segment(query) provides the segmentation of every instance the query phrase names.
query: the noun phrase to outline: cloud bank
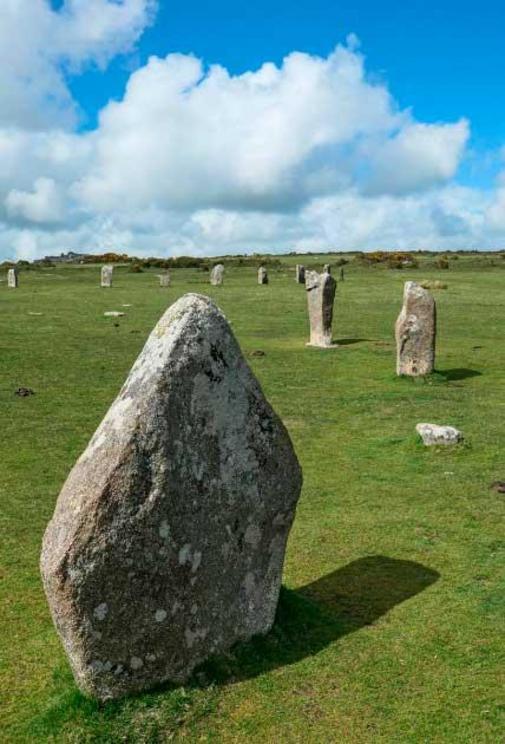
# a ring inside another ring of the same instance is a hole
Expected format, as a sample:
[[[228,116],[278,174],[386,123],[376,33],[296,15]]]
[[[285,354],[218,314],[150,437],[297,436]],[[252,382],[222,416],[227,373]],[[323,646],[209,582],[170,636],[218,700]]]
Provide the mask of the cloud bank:
[[[90,65],[103,69],[116,55],[128,53],[156,13],[155,0],[67,0],[57,12],[44,0],[3,0],[0,11],[0,257],[31,257],[68,250],[132,252],[139,255],[216,254],[225,252],[499,247],[505,236],[505,179],[490,191],[462,187],[457,175],[468,150],[470,124],[464,119],[453,122],[420,122],[409,111],[400,109],[385,83],[371,80],[354,37],[324,58],[293,51],[277,66],[267,61],[259,69],[234,76],[220,65],[208,67],[192,55],[170,54],[164,58],[152,57],[130,76],[121,101],[111,101],[100,113],[96,130],[78,131],[78,101],[73,100],[67,81]]]

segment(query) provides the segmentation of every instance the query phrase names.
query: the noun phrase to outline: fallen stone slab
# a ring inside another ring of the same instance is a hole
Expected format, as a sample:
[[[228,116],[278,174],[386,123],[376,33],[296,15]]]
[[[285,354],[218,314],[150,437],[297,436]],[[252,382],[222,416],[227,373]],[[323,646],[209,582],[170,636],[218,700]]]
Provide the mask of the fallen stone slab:
[[[464,439],[462,432],[452,426],[440,425],[425,423],[421,423],[416,425],[416,431],[421,437],[424,444],[428,446],[435,445],[452,445],[460,442]]]
[[[125,313],[121,311],[106,311],[108,312],[104,312],[104,317],[121,317],[125,316]]]
[[[67,653],[77,683],[84,692],[103,700],[143,690],[167,680],[181,684],[202,661],[242,640],[270,631],[277,608],[286,543],[301,489],[302,474],[287,431],[270,406],[243,355],[224,315],[209,298],[189,293],[172,305],[156,325],[120,392],[65,483],[43,541],[40,570],[53,619]]]

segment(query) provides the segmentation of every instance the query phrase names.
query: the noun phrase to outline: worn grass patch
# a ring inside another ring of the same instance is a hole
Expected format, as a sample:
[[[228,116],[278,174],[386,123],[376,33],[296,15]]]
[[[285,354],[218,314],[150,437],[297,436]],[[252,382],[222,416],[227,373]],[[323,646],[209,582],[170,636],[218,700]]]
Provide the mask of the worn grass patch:
[[[155,271],[133,274],[117,268],[112,290],[99,288],[99,267],[69,267],[21,274],[18,291],[0,284],[0,403],[3,411],[0,445],[0,693],[2,741],[113,742],[205,741],[210,742],[496,742],[503,739],[505,575],[504,495],[488,485],[505,477],[505,346],[503,339],[505,307],[505,271],[499,266],[481,270],[461,258],[448,274],[448,289],[437,294],[439,326],[437,372],[419,382],[395,377],[393,326],[401,305],[403,281],[439,278],[421,261],[420,269],[398,272],[348,265],[336,298],[334,336],[340,347],[322,352],[304,347],[308,336],[305,290],[294,282],[294,264],[304,258],[292,257],[280,271],[269,271],[270,285],[258,286],[255,269],[227,269],[224,286],[212,288],[203,271],[173,270],[171,289],[160,289]],[[148,334],[166,307],[186,291],[199,291],[218,299],[267,395],[289,429],[304,470],[304,488],[290,540],[277,622],[270,635],[237,647],[200,668],[185,688],[167,686],[137,697],[100,706],[78,692],[50,620],[39,577],[38,560],[42,535],[65,477],[114,398]],[[463,446],[424,448],[414,430],[420,421],[454,425],[466,434]],[[104,311],[124,310],[124,318],[104,318]],[[24,386],[36,394],[20,398],[13,393]]]

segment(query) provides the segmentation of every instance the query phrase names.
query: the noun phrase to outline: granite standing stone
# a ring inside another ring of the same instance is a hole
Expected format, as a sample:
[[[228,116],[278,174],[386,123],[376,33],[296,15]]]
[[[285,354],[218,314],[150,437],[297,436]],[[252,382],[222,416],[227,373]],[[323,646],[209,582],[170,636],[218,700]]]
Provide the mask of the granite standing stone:
[[[170,286],[171,279],[170,276],[169,272],[165,272],[167,273],[161,274],[159,275],[160,287],[167,288]]]
[[[44,536],[41,563],[43,581],[54,622],[70,660],[75,678],[82,691],[103,700],[143,690],[166,680],[181,684],[208,655],[226,650],[237,641],[268,632],[274,621],[280,587],[285,548],[303,478],[287,430],[270,406],[242,354],[224,315],[209,298],[189,293],[169,308],[155,327],[118,396],[63,486],[54,514]]]
[[[305,267],[302,265],[298,265],[297,263],[296,268],[296,282],[300,284],[305,284]]]
[[[403,305],[402,309],[396,323],[395,332],[397,348],[397,375],[417,376],[429,374],[433,371],[435,359],[436,323],[436,306],[432,295],[415,282],[410,281],[405,283]]]
[[[218,264],[212,269],[210,277],[210,283],[214,286],[218,286],[223,284],[224,272],[224,267],[222,264]]]
[[[305,277],[305,285],[307,293],[310,328],[310,337],[309,346],[325,347],[325,348],[333,346],[332,341],[332,330],[333,308],[336,289],[336,282],[330,274],[325,272],[321,274],[314,271],[307,271]]]
[[[107,265],[102,267],[101,272],[101,287],[108,288],[112,287],[113,271],[113,266]]]
[[[331,274],[331,265],[329,264],[325,264],[323,268],[323,273]]]
[[[9,270],[8,268],[7,279],[7,283],[9,288],[17,288],[18,286],[19,281],[18,276],[18,272],[16,268],[10,268]]]
[[[263,285],[265,285],[269,283],[268,275],[267,271],[265,267],[259,267],[258,272],[258,284]]]

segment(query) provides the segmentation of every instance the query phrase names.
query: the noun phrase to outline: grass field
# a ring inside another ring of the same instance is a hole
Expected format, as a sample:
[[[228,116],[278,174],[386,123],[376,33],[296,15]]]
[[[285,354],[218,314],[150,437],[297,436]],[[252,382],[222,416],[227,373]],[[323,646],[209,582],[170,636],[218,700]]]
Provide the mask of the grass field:
[[[117,268],[112,290],[99,288],[99,266],[73,267],[21,273],[19,290],[0,285],[0,506],[0,653],[1,741],[6,742],[164,742],[168,741],[223,742],[496,742],[504,740],[505,624],[505,496],[490,489],[491,482],[505,477],[505,265],[479,269],[459,260],[448,271],[367,269],[351,263],[337,293],[333,333],[341,348],[323,351],[304,347],[308,336],[305,290],[294,283],[294,257],[271,274],[269,286],[258,286],[253,268],[228,269],[223,287],[211,288],[204,273],[194,270],[174,270],[171,289],[159,289],[154,273],[132,274]],[[153,325],[169,304],[188,290],[212,295],[224,310],[266,394],[289,429],[304,471],[304,487],[288,548],[278,620],[273,632],[205,665],[185,688],[166,688],[136,698],[100,706],[79,694],[49,616],[38,572],[41,539],[63,481],[117,393]],[[441,278],[449,287],[436,293],[439,322],[437,374],[423,383],[395,378],[393,325],[400,308],[404,280]],[[452,424],[463,430],[467,441],[453,449],[423,448],[413,429],[421,421]],[[125,310],[120,320],[102,317],[106,310]],[[36,393],[24,399],[13,394],[22,385]],[[265,356],[249,356],[260,348]]]

